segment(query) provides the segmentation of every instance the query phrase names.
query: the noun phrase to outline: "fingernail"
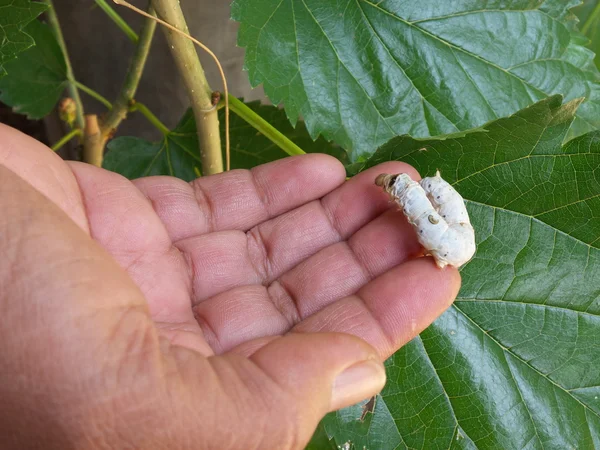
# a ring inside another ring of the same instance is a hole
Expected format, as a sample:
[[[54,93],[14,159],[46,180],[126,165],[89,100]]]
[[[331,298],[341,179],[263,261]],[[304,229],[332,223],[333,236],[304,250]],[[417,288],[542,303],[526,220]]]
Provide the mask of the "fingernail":
[[[354,365],[350,367],[343,372],[335,379],[334,383],[330,410],[332,411],[355,404],[380,392],[383,388],[385,384],[386,378],[385,370],[381,362],[374,360],[369,360]]]

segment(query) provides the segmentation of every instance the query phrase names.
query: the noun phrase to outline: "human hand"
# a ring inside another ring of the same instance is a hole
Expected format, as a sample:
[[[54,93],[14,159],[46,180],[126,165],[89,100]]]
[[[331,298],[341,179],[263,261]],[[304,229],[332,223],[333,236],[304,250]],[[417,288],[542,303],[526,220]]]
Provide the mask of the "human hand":
[[[79,163],[65,163],[42,144],[0,124],[0,311],[0,440],[4,448],[83,449],[303,449],[324,414],[372,396],[384,386],[383,360],[425,328],[453,302],[461,280],[455,268],[438,269],[431,258],[422,257],[414,232],[373,181],[379,173],[416,172],[404,163],[385,163],[346,182],[343,166],[330,156],[312,155],[288,158],[247,171],[238,170],[186,183],[169,177],[150,177],[131,182],[116,174]]]

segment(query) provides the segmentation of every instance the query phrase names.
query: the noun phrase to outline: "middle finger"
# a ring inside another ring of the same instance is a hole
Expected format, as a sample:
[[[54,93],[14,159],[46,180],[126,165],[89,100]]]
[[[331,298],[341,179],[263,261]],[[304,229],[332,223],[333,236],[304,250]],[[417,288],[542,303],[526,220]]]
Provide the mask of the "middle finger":
[[[237,287],[196,304],[194,312],[208,342],[216,353],[226,351],[248,340],[285,333],[294,325],[340,299],[355,293],[369,281],[421,252],[421,248],[412,229],[400,211],[388,211],[358,231],[346,242],[340,242],[327,247],[310,257],[266,287],[259,285]]]

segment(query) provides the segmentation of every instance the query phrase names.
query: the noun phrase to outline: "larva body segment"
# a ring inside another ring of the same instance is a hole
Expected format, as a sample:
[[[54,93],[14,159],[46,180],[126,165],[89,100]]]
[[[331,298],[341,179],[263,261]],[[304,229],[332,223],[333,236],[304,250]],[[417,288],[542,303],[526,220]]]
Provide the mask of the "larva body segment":
[[[475,252],[475,237],[463,199],[451,185],[441,178],[438,171],[435,176],[423,179],[418,183],[411,179],[407,174],[389,175],[380,175],[375,182],[384,188],[400,206],[408,220],[416,230],[419,241],[428,253],[432,255],[440,268],[450,265],[458,268],[470,260]]]
[[[453,187],[449,183],[442,179],[439,170],[434,177],[429,177],[421,180],[420,183],[426,193],[428,198],[432,205],[448,224],[462,223],[466,223],[470,225],[470,220],[463,199]]]

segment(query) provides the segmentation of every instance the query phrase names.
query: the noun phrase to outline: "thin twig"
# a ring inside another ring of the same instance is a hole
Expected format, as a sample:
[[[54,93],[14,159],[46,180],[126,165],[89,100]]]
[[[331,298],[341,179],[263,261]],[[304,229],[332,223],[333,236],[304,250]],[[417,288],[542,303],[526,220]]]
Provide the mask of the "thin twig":
[[[156,25],[155,20],[147,19],[144,23],[134,55],[129,67],[123,86],[111,109],[107,114],[101,125],[101,130],[103,145],[112,136],[120,124],[126,117],[130,107],[130,103],[133,99],[139,84],[149,52]]]
[[[48,22],[56,38],[59,45],[65,61],[69,95],[72,98],[76,105],[76,121],[77,127],[83,130],[85,126],[84,113],[84,108],[76,85],[76,81],[73,72],[72,67],[60,25],[52,0],[43,0],[49,7],[47,14]]]
[[[284,151],[289,155],[297,155],[306,154],[303,150],[244,103],[234,96],[229,96],[229,102],[231,110]]]
[[[129,109],[130,112],[138,111],[152,124],[164,135],[167,135],[170,131],[147,107],[143,104],[136,101],[132,101],[132,104]]]
[[[112,109],[112,105],[110,101],[94,90],[90,88],[78,81],[74,82],[78,88],[107,107],[109,110]]]
[[[193,46],[188,44],[187,39],[200,47],[212,57],[218,67],[223,83],[225,95],[226,163],[227,171],[230,167],[229,107],[228,98],[228,85],[221,65],[215,54],[207,47],[199,41],[189,35],[185,18],[177,0],[151,0],[157,12],[167,21],[156,18],[152,19],[185,39],[183,40],[172,34],[166,33],[167,39],[171,45],[172,53],[188,91],[194,112],[196,121],[204,173],[209,174],[221,172],[223,168],[221,152],[218,118],[212,96],[212,92],[205,77],[204,71]],[[124,0],[112,0],[117,4],[123,5],[142,15],[149,17],[147,13]]]
[[[134,31],[116,11],[104,0],[95,0],[96,3],[107,15],[127,36],[134,44],[137,44],[139,39],[138,35]]]
[[[55,152],[59,150],[68,142],[72,139],[77,136],[79,136],[79,137],[83,135],[82,130],[78,128],[76,128],[72,130],[53,145],[51,148]]]
[[[102,136],[100,132],[100,128],[98,122],[98,117],[95,115],[86,115],[85,118],[84,145],[83,158],[87,162],[98,167],[102,167],[103,153],[103,147]]]

